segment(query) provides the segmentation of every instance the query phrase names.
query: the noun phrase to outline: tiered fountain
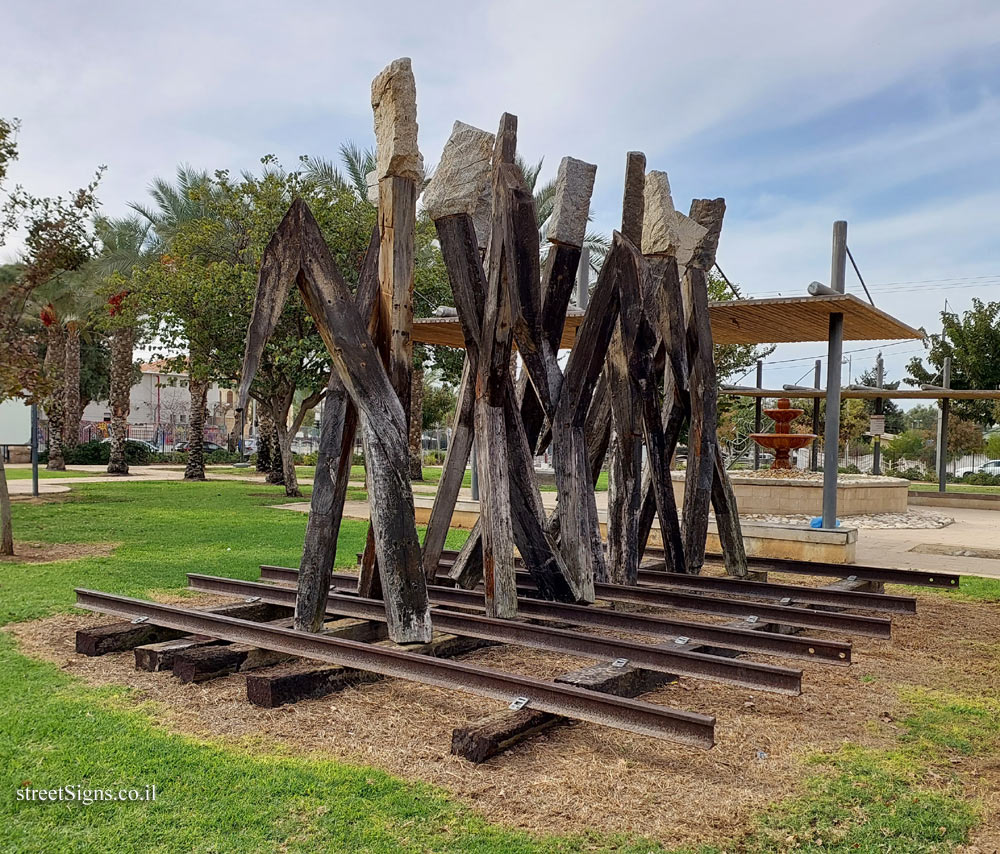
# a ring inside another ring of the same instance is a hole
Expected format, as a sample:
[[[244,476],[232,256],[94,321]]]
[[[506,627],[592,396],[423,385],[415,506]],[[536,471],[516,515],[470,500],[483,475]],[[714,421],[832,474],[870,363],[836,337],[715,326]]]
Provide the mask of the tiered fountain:
[[[770,468],[774,470],[792,468],[789,451],[808,446],[818,437],[813,433],[790,433],[790,423],[803,414],[803,410],[792,408],[789,398],[782,398],[777,401],[777,408],[764,410],[764,413],[774,420],[774,433],[755,433],[750,436],[759,446],[774,451],[774,460]]]

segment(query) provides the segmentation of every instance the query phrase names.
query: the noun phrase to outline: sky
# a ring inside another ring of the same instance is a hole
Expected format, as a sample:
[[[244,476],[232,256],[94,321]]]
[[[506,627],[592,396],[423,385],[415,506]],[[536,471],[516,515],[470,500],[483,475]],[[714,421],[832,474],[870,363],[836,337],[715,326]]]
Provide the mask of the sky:
[[[965,310],[973,297],[1000,300],[1000,4],[992,0],[857,0],[833,5],[805,0],[738,2],[446,2],[201,2],[145,3],[0,0],[0,115],[21,118],[21,159],[9,177],[37,194],[57,194],[85,184],[99,163],[108,166],[98,194],[106,214],[117,215],[143,196],[154,176],[171,176],[180,162],[211,170],[255,168],[264,154],[275,154],[289,168],[304,154],[335,159],[343,141],[373,146],[370,80],[395,57],[411,56],[417,84],[419,137],[426,164],[434,165],[455,119],[494,131],[503,110],[519,117],[519,151],[531,162],[544,157],[543,178],[552,176],[564,154],[598,164],[593,204],[594,226],[608,233],[619,224],[626,151],[645,151],[648,168],[668,171],[677,208],[685,211],[691,197],[726,197],[727,213],[717,261],[746,296],[800,295],[811,280],[829,281],[832,222],[848,220],[848,244],[878,306],[914,326],[940,331],[940,309]],[[825,344],[781,345],[765,366],[765,386],[805,381]],[[887,376],[898,380],[920,342],[884,342]],[[880,342],[846,342],[854,378],[873,365]],[[0,248],[0,260],[10,260],[17,243]],[[847,290],[864,295],[849,269]]]

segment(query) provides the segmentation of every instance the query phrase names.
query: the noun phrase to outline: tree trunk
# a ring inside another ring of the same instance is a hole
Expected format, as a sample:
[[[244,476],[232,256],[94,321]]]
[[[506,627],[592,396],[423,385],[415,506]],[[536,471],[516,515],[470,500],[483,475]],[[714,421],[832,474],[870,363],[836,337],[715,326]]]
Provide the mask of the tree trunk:
[[[66,351],[64,331],[61,323],[53,322],[47,329],[47,348],[44,363],[45,374],[52,385],[52,391],[46,405],[48,420],[48,460],[47,469],[65,471],[65,464],[63,453],[64,397],[64,387]]]
[[[78,322],[72,321],[66,325],[65,381],[63,443],[64,448],[75,448],[78,443],[81,415],[80,374],[80,330]]]
[[[257,453],[256,470],[261,473],[270,473],[272,466],[272,450],[271,441],[272,437],[271,416],[266,406],[257,403]]]
[[[0,555],[9,556],[14,554],[13,541],[11,503],[2,456],[0,454]]]
[[[110,435],[110,454],[107,473],[114,475],[127,475],[129,470],[125,453],[130,402],[134,330],[129,327],[122,327],[114,332],[112,338],[111,369],[109,401],[111,412]]]
[[[184,474],[184,480],[206,481],[204,455],[204,429],[207,395],[209,384],[206,380],[189,378],[189,388],[191,403],[189,426],[188,460]]]
[[[411,375],[410,413],[409,434],[409,458],[410,480],[423,481],[422,464],[422,420],[423,398],[423,370],[414,368]]]
[[[272,411],[265,405],[264,409],[268,409],[267,420],[267,431],[269,447],[269,467],[267,471],[266,482],[275,485],[285,485],[283,458],[280,439],[281,432]]]
[[[285,495],[291,497],[301,497],[302,493],[298,485],[294,459],[294,453],[291,446],[294,438],[293,431],[283,426],[278,426],[276,422],[278,437],[278,445],[280,452],[280,465],[282,476],[282,481],[285,487]]]

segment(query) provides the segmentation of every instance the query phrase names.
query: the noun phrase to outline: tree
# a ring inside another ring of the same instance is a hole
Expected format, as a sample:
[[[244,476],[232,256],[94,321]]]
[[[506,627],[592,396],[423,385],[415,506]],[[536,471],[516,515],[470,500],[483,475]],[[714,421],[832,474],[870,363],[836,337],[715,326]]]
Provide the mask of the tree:
[[[906,423],[903,410],[892,399],[883,399],[882,413],[885,419],[885,430],[891,434],[897,434],[905,431]],[[872,367],[861,374],[858,380],[859,384],[873,387],[877,386],[876,368]],[[900,381],[887,381],[884,376],[882,387],[891,390],[899,389]],[[865,410],[870,416],[875,414],[875,400],[864,400]]]
[[[991,459],[1000,459],[1000,432],[993,432],[986,439],[985,449],[987,456]]]
[[[904,412],[903,417],[906,427],[912,429],[930,431],[935,430],[939,416],[939,407],[935,404],[919,404]]]
[[[93,181],[68,197],[36,197],[19,186],[8,194],[0,210],[0,246],[12,229],[22,227],[25,233],[23,261],[14,274],[8,269],[0,285],[0,400],[19,398],[32,403],[41,401],[56,388],[39,364],[40,334],[28,322],[27,313],[36,290],[62,272],[78,269],[90,256],[94,244],[89,224],[97,208],[95,191],[103,169],[99,169]],[[2,458],[0,458],[0,554],[11,555],[14,551],[10,500]],[[0,119],[0,190],[2,190],[10,163],[19,156],[16,142],[17,120]]]
[[[169,350],[186,349],[192,401],[191,424],[192,443],[185,478],[204,479],[204,463],[200,444],[194,441],[204,417],[204,396],[211,381],[236,382],[240,368],[262,253],[293,198],[304,197],[316,217],[340,269],[352,283],[369,243],[375,210],[352,189],[335,184],[323,185],[305,173],[285,171],[273,157],[264,157],[262,174],[243,173],[238,179],[221,170],[202,181],[186,182],[197,213],[171,231],[158,261],[138,271],[132,278],[147,310],[157,323],[157,336]],[[328,354],[302,301],[294,298],[286,304],[274,335],[265,348],[250,394],[275,425],[278,441],[271,454],[280,453],[286,494],[299,495],[291,443],[308,414],[323,398],[329,374]],[[161,194],[174,207],[174,195]],[[302,403],[293,411],[298,396]]]
[[[912,359],[907,368],[909,376],[905,381],[911,385],[926,384],[940,384],[945,358],[951,356],[951,387],[958,389],[1000,389],[1000,359],[996,358],[1000,350],[1000,302],[985,302],[973,297],[972,307],[961,315],[948,311],[941,311],[942,333],[929,335],[930,350],[926,358],[931,368],[926,367],[921,357]],[[964,401],[956,400],[952,402],[952,411],[960,417],[989,425],[997,423],[997,415],[991,401]]]
[[[979,452],[985,449],[986,445],[984,438],[982,427],[974,422],[958,417],[949,417],[948,424],[947,450],[949,459],[954,459],[969,453]]]
[[[150,220],[135,216],[113,219],[97,217],[95,229],[102,246],[100,254],[93,263],[104,282],[103,294],[106,300],[107,312],[104,318],[104,329],[110,334],[111,352],[108,394],[111,413],[110,436],[110,451],[107,473],[113,475],[127,475],[129,471],[125,453],[134,368],[133,357],[139,319],[137,300],[129,282],[134,272],[150,262],[153,254]]]
[[[82,357],[84,342],[91,342],[96,331],[97,313],[103,305],[103,299],[98,292],[99,283],[91,261],[75,273],[67,275],[69,295],[62,317],[65,333],[65,371],[63,401],[64,419],[62,440],[64,448],[73,448],[78,444],[82,408]]]
[[[765,358],[775,351],[775,345],[715,345],[714,352],[717,376],[720,383],[744,373],[755,365],[757,361]],[[722,276],[713,271],[708,274],[707,281],[709,299],[713,301],[728,301],[742,298],[737,283],[731,287]]]
[[[915,460],[920,459],[927,441],[924,431],[911,429],[898,434],[884,446],[884,454],[887,461],[893,465],[904,459],[909,460]]]
[[[452,421],[457,403],[457,394],[454,386],[448,383],[441,382],[435,377],[425,377],[423,387],[422,428],[426,430],[437,429],[450,425]]]
[[[840,439],[846,443],[861,439],[869,428],[869,416],[865,405],[865,401],[853,398],[845,401],[842,409],[840,423]]]

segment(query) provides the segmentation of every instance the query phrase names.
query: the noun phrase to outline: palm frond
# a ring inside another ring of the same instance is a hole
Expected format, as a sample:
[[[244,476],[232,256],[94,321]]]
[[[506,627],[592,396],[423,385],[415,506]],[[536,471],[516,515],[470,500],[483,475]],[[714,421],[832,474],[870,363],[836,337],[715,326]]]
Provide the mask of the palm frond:
[[[320,157],[304,156],[302,160],[304,177],[322,187],[333,189],[346,189],[350,187],[349,183],[332,161]]]
[[[376,169],[375,153],[370,149],[362,149],[352,141],[347,141],[340,146],[340,152],[342,161],[355,191],[363,198],[367,198],[367,175]]]
[[[536,165],[532,166],[526,161],[522,155],[518,153],[515,157],[515,164],[520,170],[526,185],[531,192],[534,193],[536,184],[544,162],[544,158],[540,159]]]

